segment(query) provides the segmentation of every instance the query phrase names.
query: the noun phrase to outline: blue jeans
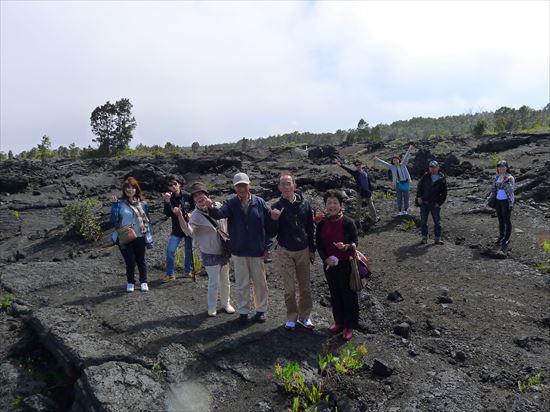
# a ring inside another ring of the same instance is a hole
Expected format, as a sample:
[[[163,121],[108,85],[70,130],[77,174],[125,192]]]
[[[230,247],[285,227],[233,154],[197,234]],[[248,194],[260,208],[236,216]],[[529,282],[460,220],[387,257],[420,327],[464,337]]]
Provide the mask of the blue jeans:
[[[442,234],[441,222],[440,211],[440,207],[436,207],[432,205],[426,205],[422,204],[420,209],[421,215],[421,229],[422,237],[428,237],[428,227],[427,222],[429,214],[431,213],[434,223],[434,233],[436,239],[440,239]]]
[[[183,239],[184,241],[184,252],[185,256],[184,269],[185,273],[189,273],[193,272],[192,249],[192,239],[189,237],[180,237],[173,235],[171,235],[168,242],[166,253],[166,275],[173,275],[175,270],[175,253],[178,246]]]

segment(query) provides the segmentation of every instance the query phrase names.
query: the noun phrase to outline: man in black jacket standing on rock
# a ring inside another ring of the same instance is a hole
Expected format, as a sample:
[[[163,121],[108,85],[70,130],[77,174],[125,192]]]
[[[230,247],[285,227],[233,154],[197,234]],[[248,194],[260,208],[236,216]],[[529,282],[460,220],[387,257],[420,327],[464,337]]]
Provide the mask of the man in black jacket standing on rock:
[[[429,214],[431,213],[434,223],[435,244],[439,245],[443,244],[442,238],[441,217],[440,213],[441,207],[445,201],[447,196],[447,184],[445,176],[440,170],[439,163],[435,160],[429,161],[429,171],[424,174],[420,180],[417,187],[417,193],[416,197],[417,203],[420,207],[421,217],[421,224],[422,244],[426,244],[428,240],[428,227],[427,222]]]
[[[355,169],[350,168],[338,162],[336,163],[353,176],[356,183],[357,198],[356,209],[356,220],[361,222],[361,212],[363,199],[367,199],[368,217],[372,224],[376,224],[379,220],[372,198],[373,191],[372,178],[362,166],[362,162],[359,160],[354,161]]]
[[[277,236],[278,245],[275,253],[274,266],[283,281],[285,292],[285,302],[287,310],[287,320],[284,327],[290,330],[295,329],[296,323],[311,330],[314,326],[310,318],[312,307],[310,272],[310,263],[314,262],[315,252],[313,214],[310,204],[301,194],[295,192],[296,184],[293,177],[284,173],[280,177],[278,187],[281,193],[281,198],[272,205],[270,231],[272,236]],[[296,282],[298,286],[298,303],[296,303]]]

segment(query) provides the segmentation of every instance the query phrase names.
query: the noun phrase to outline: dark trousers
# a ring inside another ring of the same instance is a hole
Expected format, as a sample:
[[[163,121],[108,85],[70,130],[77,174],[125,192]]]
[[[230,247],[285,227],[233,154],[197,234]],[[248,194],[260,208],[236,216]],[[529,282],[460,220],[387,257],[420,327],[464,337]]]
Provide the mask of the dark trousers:
[[[359,314],[358,293],[350,289],[349,285],[350,281],[351,267],[349,261],[340,261],[337,266],[332,267],[325,271],[325,275],[327,280],[331,297],[332,308],[334,320],[336,324],[344,326],[346,328],[356,328],[358,324]]]
[[[145,237],[139,237],[122,248],[120,249],[126,265],[127,282],[134,284],[135,282],[135,269],[136,263],[138,268],[140,283],[147,283],[147,271],[145,261]]]
[[[511,218],[512,208],[510,207],[509,200],[500,200],[496,199],[496,210],[499,223],[499,237],[503,242],[507,242],[510,239],[512,227],[511,222]]]
[[[428,237],[428,226],[427,222],[430,213],[433,219],[434,225],[434,233],[436,239],[440,239],[442,234],[441,221],[440,211],[440,207],[436,207],[432,205],[422,204],[420,209],[421,215],[421,231],[422,237]]]

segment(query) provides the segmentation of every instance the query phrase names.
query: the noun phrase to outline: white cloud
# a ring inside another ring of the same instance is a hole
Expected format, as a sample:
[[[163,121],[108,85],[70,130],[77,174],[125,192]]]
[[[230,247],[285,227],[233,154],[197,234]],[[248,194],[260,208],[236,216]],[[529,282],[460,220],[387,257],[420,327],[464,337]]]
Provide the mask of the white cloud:
[[[430,1],[306,2],[1,2],[1,150],[25,150],[35,145],[46,132],[56,146],[74,141],[81,146],[91,143],[89,116],[95,106],[124,97],[130,98],[138,124],[133,143],[162,144],[167,140],[180,144],[220,142],[294,131],[331,131],[353,127],[362,116],[371,124],[415,117],[461,113],[471,108],[493,110],[503,105],[542,107],[549,101],[550,3],[537,1],[437,2]]]

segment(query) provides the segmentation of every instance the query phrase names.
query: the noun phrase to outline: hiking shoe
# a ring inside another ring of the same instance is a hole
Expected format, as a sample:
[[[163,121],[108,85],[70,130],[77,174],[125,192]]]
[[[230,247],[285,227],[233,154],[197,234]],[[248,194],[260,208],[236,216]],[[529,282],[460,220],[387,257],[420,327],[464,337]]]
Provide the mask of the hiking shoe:
[[[311,320],[308,318],[309,319],[301,320],[297,320],[297,323],[303,327],[307,329],[313,329],[314,327],[314,326]]]
[[[284,329],[290,330],[294,330],[296,326],[295,322],[291,321],[287,321],[284,326],[286,328]]]
[[[342,335],[343,339],[347,341],[351,340],[353,337],[353,330],[349,328],[345,328]]]
[[[176,279],[176,275],[174,274],[172,275],[164,275],[160,278],[161,282],[165,283],[173,281],[177,280]]]
[[[337,333],[341,331],[343,328],[343,326],[335,323],[328,328],[329,332],[333,333]]]
[[[140,288],[142,292],[147,292],[149,291],[148,284],[144,282],[145,283],[141,283]]]
[[[253,318],[255,322],[262,323],[266,322],[267,318],[265,312],[256,312],[256,313]]]
[[[504,238],[500,237],[493,243],[496,245],[501,245],[503,240],[503,239]]]
[[[506,252],[508,249],[510,242],[510,240],[506,240],[508,241],[502,241],[502,243],[501,248],[502,252]]]
[[[440,239],[436,239],[434,242],[435,245],[442,245],[445,243]]]
[[[127,284],[126,292],[130,293],[133,292],[134,292],[134,284],[130,283]]]
[[[223,307],[224,311],[228,314],[233,314],[235,313],[235,309],[234,308],[231,304],[227,304],[227,305]]]
[[[207,311],[208,315],[208,316],[213,317],[215,317],[217,315],[217,311],[215,309],[213,310],[209,310]]]
[[[422,237],[421,242],[421,244],[427,244],[428,242],[428,238],[426,237]]]
[[[247,324],[248,322],[248,314],[240,314],[238,321],[239,325],[243,326]]]

